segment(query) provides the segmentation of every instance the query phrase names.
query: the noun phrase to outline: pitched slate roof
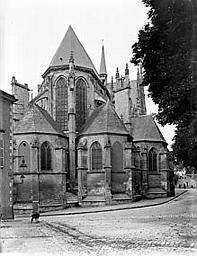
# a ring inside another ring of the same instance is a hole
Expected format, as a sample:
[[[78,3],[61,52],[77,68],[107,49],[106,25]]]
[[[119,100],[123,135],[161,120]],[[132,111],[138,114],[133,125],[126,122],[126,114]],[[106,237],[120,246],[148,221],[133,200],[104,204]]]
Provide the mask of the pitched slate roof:
[[[104,48],[104,44],[102,47],[101,61],[100,66],[100,74],[107,74],[106,64],[105,57]]]
[[[70,25],[65,35],[56,52],[50,63],[49,67],[68,65],[71,53],[72,52],[73,53],[74,61],[74,65],[91,69],[98,75],[98,74],[91,60],[80,41],[79,40],[71,26]]]
[[[115,111],[114,107],[112,105],[108,99],[107,103],[106,103],[95,109],[84,125],[79,133],[79,136],[84,135],[99,134],[108,133],[124,135],[129,135],[129,134],[124,125],[124,124],[119,117]]]
[[[19,122],[16,127],[14,131],[14,134],[39,133],[50,134],[62,135],[65,136],[65,135],[57,126],[55,122],[51,116],[46,111],[36,104],[34,103],[30,103],[27,111],[23,117]]]
[[[156,123],[151,115],[143,115],[145,116],[141,116],[134,118],[132,118],[133,131],[132,133],[134,143],[136,141],[143,141],[162,142],[167,143],[164,138],[158,127]]]

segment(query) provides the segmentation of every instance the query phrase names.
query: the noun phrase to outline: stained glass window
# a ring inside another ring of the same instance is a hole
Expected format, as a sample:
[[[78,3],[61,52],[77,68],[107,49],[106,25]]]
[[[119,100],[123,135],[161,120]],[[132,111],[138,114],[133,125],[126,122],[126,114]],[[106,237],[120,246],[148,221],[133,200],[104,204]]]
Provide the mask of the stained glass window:
[[[47,142],[44,142],[41,146],[41,170],[51,170],[52,168],[52,164],[51,149],[49,142],[45,141]]]
[[[94,142],[91,147],[91,160],[92,170],[97,170],[102,169],[102,148],[99,142]]]
[[[62,77],[57,81],[56,86],[56,119],[57,123],[62,130],[67,130],[68,128],[68,90],[66,82],[66,80]]]
[[[76,130],[79,131],[82,126],[85,122],[86,121],[87,109],[87,92],[86,85],[83,79],[79,79],[76,83]]]
[[[156,172],[157,170],[157,153],[156,153],[154,148],[152,148],[149,152],[149,171],[152,172]]]

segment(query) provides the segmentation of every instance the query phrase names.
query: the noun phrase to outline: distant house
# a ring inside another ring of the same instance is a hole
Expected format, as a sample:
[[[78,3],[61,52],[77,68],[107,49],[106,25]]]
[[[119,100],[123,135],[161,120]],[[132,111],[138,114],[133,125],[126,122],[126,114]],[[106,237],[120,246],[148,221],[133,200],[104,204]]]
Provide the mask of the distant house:
[[[6,219],[13,218],[13,213],[12,209],[13,205],[12,188],[12,163],[13,145],[12,141],[13,129],[13,104],[16,100],[15,97],[1,90],[0,91],[0,210],[2,219]]]

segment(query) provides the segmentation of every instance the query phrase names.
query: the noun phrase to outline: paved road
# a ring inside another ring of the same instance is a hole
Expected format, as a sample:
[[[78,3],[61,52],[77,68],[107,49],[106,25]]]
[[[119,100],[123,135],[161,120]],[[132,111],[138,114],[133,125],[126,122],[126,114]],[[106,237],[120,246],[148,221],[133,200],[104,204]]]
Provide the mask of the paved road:
[[[171,255],[197,255],[197,190],[189,190],[188,192],[168,203],[163,205],[152,207],[119,211],[100,213],[96,213],[68,216],[44,217],[39,224],[30,224],[28,219],[19,219],[13,222],[7,222],[3,223],[1,235],[2,235],[2,249],[5,253],[10,252],[30,254],[37,253],[37,254],[70,255],[135,255],[162,255],[166,254]]]

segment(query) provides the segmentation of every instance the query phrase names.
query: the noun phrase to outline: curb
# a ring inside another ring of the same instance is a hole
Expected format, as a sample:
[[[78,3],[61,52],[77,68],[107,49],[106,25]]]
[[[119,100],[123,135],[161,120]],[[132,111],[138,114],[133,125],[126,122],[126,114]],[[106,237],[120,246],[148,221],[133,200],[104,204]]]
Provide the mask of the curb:
[[[172,198],[169,199],[163,202],[146,205],[136,206],[130,206],[119,208],[103,209],[96,209],[92,211],[74,212],[63,213],[47,214],[42,215],[41,217],[50,217],[54,216],[73,215],[86,214],[97,213],[106,212],[117,211],[130,209],[145,208],[150,207],[157,206],[168,203],[168,202],[172,201],[182,195],[188,191],[189,190],[186,190],[177,195]],[[22,216],[18,216],[18,218],[20,217],[24,217]]]

